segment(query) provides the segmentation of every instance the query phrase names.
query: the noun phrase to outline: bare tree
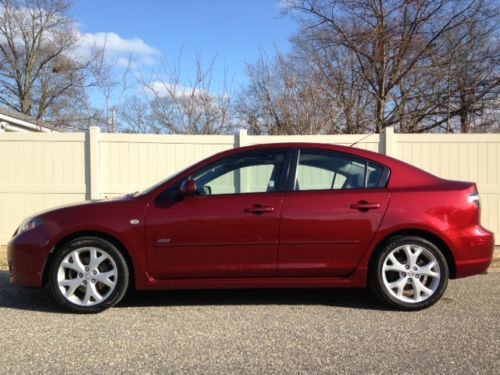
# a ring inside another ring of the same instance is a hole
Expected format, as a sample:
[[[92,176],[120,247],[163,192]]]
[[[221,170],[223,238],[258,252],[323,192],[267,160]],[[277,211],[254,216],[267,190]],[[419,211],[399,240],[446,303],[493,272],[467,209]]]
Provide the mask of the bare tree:
[[[134,96],[127,99],[119,109],[119,116],[122,126],[120,130],[129,133],[149,134],[148,133],[158,134],[162,133],[162,129],[152,115],[151,107],[151,103],[136,96]]]
[[[492,22],[480,22],[476,19],[472,19],[454,32],[447,35],[444,46],[448,54],[449,62],[446,77],[443,81],[448,94],[446,104],[446,114],[441,121],[446,120],[447,131],[459,131],[466,133],[473,131],[483,131],[492,128],[500,119],[495,114],[495,110],[498,106],[498,99],[500,95],[500,47],[498,29],[498,16],[486,11],[477,16]]]
[[[316,80],[319,84],[320,90],[318,94],[322,97],[329,98],[329,104],[333,107],[328,115],[336,111],[336,116],[323,119],[327,122],[334,121],[329,127],[331,133],[358,133],[366,131],[373,131],[371,119],[369,115],[374,105],[368,92],[368,83],[362,79],[362,73],[358,66],[355,57],[347,51],[334,48],[317,48],[306,39],[296,36],[294,42],[296,47],[294,52],[304,64],[312,65],[318,76]]]
[[[339,132],[336,121],[338,115],[334,100],[328,91],[320,71],[314,65],[309,63],[300,56],[284,56],[277,51],[276,59],[270,59],[262,52],[257,63],[248,66],[248,73],[250,80],[250,84],[240,95],[238,103],[238,110],[239,114],[251,133],[258,134],[262,133],[273,134],[322,134]]]
[[[467,83],[461,85],[457,82],[445,88],[438,83],[447,77],[443,74],[447,70],[457,78],[458,61],[464,62],[462,54],[455,54],[455,59],[450,55],[451,45],[446,43],[451,35],[463,35],[469,38],[473,33],[471,27],[476,28],[494,17],[495,7],[487,1],[475,0],[393,0],[289,0],[289,10],[300,19],[302,27],[297,39],[310,50],[328,51],[332,61],[343,61],[347,55],[347,60],[354,63],[347,67],[355,73],[359,80],[364,82],[371,99],[366,108],[372,111],[371,117],[375,132],[379,132],[388,125],[398,125],[408,130],[419,131],[428,131],[448,123],[450,117],[464,116],[461,122],[471,122],[466,117],[473,113],[479,113],[478,100],[487,98],[490,103],[495,101],[494,91],[498,85],[498,61],[488,60],[491,73],[487,78],[475,70],[479,56],[485,56],[485,48],[477,48],[478,55],[465,61],[472,61],[467,70]],[[488,34],[482,33],[483,38],[469,39],[476,47],[487,40]],[[442,103],[450,101],[455,103],[444,114]],[[344,91],[344,86],[338,84],[334,89],[337,95]],[[462,38],[458,44],[468,49],[467,42]],[[468,131],[467,127],[462,127],[462,131]],[[463,68],[460,76],[465,76]],[[455,68],[450,67],[455,61]]]
[[[212,83],[214,60],[205,68],[202,63],[201,59],[198,55],[193,79],[189,80],[182,76],[179,64],[171,65],[164,61],[162,73],[149,78],[141,77],[140,82],[148,99],[146,101],[136,98],[128,100],[120,111],[120,117],[124,123],[124,127],[131,132],[142,132],[181,134],[221,134],[231,132],[235,126],[235,118],[232,97],[226,77],[219,94],[212,93]]]
[[[35,118],[53,122],[57,125],[63,124],[68,118],[73,119],[82,113],[82,104],[87,103],[86,89],[96,84],[92,75],[93,64],[101,59],[104,53],[103,49],[95,48],[88,57],[75,56],[79,41],[79,32],[74,22],[68,15],[69,3],[65,0],[0,0],[0,104],[14,110]],[[79,102],[79,107],[75,108],[75,102]],[[72,109],[78,109],[75,113]]]

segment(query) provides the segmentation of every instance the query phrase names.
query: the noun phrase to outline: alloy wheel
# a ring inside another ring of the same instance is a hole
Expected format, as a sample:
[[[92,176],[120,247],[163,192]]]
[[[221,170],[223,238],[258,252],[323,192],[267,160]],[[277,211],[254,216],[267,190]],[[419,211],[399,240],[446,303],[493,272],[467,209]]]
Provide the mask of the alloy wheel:
[[[60,263],[57,272],[57,285],[63,297],[73,304],[84,307],[94,306],[106,300],[113,292],[117,286],[118,278],[118,269],[116,263],[109,253],[102,249],[94,247],[83,247],[74,250],[67,254]]]
[[[382,275],[383,285],[393,297],[402,302],[409,303],[419,303],[428,299],[438,290],[441,279],[441,270],[438,261],[431,251],[422,246],[414,244],[406,244],[395,248],[389,252],[383,261],[382,268]]]

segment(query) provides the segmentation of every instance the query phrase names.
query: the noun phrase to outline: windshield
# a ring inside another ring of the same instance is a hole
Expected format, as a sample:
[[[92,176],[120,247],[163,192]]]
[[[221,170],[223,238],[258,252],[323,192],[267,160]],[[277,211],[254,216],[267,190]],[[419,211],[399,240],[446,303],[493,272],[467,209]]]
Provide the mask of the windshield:
[[[142,196],[147,194],[159,187],[171,179],[175,178],[176,177],[184,172],[191,167],[197,163],[193,163],[187,167],[163,179],[152,186],[146,189],[139,193],[131,193],[135,196]]]

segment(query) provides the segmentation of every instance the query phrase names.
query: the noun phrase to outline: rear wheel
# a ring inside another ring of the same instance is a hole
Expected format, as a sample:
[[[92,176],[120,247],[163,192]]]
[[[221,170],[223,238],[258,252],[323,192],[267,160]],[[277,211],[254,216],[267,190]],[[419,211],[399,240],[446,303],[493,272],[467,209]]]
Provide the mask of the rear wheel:
[[[389,241],[376,256],[371,273],[371,287],[380,300],[393,307],[404,310],[419,310],[430,306],[440,299],[446,289],[449,275],[447,262],[440,250],[431,242],[423,238],[412,236],[402,236]]]
[[[99,312],[116,304],[122,299],[128,287],[129,273],[126,261],[118,249],[111,243],[99,237],[82,237],[73,240],[66,244],[62,248],[55,256],[50,267],[49,288],[56,301],[65,308],[75,312],[86,313],[92,313]]]

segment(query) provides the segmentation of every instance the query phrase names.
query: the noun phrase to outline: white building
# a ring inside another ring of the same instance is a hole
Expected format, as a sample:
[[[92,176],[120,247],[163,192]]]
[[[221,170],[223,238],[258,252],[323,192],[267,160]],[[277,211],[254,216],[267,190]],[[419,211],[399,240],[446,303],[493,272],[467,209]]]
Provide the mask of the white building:
[[[0,132],[43,132],[47,133],[52,132],[59,132],[53,129],[48,125],[34,119],[28,116],[18,112],[10,111],[0,108]]]

